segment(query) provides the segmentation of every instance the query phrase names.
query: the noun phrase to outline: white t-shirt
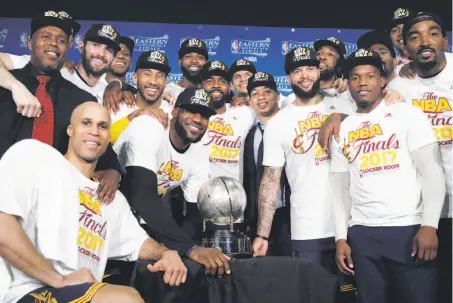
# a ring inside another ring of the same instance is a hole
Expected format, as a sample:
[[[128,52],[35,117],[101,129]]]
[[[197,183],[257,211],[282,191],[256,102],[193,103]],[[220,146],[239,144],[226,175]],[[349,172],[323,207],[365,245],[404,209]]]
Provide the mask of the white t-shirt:
[[[181,92],[185,90],[185,88],[180,86],[175,83],[171,82],[173,83],[168,83],[164,91],[164,94],[166,91],[170,91],[173,92],[174,96],[174,98],[173,102],[175,103],[177,99],[177,98]]]
[[[325,153],[317,142],[319,129],[326,118],[333,112],[352,114],[353,108],[350,102],[336,98],[325,97],[319,104],[308,106],[299,106],[292,104],[279,111],[269,122],[264,133],[264,144],[263,165],[273,167],[285,167],[291,191],[290,203],[291,207],[291,235],[293,240],[302,240],[328,238],[334,236],[334,228],[330,200],[328,193],[330,173],[330,157]]]
[[[421,185],[417,177],[417,169],[410,154],[415,150],[437,142],[428,120],[422,111],[410,105],[403,103],[387,106],[381,103],[370,114],[357,114],[347,117],[341,124],[339,144],[333,139],[331,148],[332,164],[332,172],[349,172],[350,179],[351,215],[349,226],[360,225],[375,227],[380,226],[406,226],[420,224],[422,220]]]
[[[19,69],[23,68],[29,63],[31,56],[29,55],[23,55],[17,56],[19,55],[8,54],[10,59],[11,59],[13,67],[13,69]]]
[[[411,102],[415,106],[423,110],[430,121],[432,125],[433,132],[438,140],[439,146],[441,152],[442,166],[446,177],[448,201],[443,207],[441,218],[451,218],[453,214],[452,197],[452,160],[452,125],[453,113],[452,109],[453,103],[453,62],[448,63],[443,71],[434,77],[428,79],[424,79],[417,76],[415,79],[397,78],[389,84],[389,88],[397,91],[405,97],[407,103]]]
[[[60,72],[64,78],[83,90],[94,95],[97,99],[99,104],[103,105],[103,96],[106,86],[107,88],[106,74],[103,74],[96,85],[92,87],[87,84],[81,77],[76,70],[72,73],[65,67],[63,67]],[[14,69],[17,69],[25,67],[25,65],[29,63],[30,59],[30,55],[25,55],[19,56],[8,54],[13,63]]]
[[[120,108],[118,112],[116,113],[111,112],[111,119],[112,125],[117,121],[129,115],[140,108],[135,104],[131,107],[128,107],[124,102],[120,103]],[[171,117],[171,110],[167,102],[163,101],[162,100],[160,107],[168,116],[170,121]]]
[[[197,202],[198,191],[201,186],[209,177],[208,173],[209,165],[205,152],[200,144],[191,144],[185,152],[181,153],[174,149],[170,140],[169,134],[169,130],[165,131],[160,122],[150,116],[140,116],[131,121],[129,125],[122,133],[116,142],[113,147],[118,156],[120,164],[123,169],[130,166],[139,166],[150,170],[156,173],[158,182],[158,194],[163,195],[168,191],[180,185],[187,202]]]
[[[348,90],[345,91],[341,93],[338,92],[336,88],[331,87],[331,88],[324,89],[320,90],[321,94],[327,97],[338,98],[345,100],[349,100],[350,102],[355,103],[355,102],[350,94]],[[291,104],[295,101],[296,97],[295,93],[292,93],[286,97],[283,102],[282,102],[280,107],[283,108]]]
[[[83,90],[87,91],[93,95],[97,98],[99,104],[103,105],[103,98],[104,92],[108,84],[106,81],[105,77],[101,77],[95,86],[89,86],[83,78],[79,74],[76,68],[72,74],[67,68],[63,67],[61,70],[61,73],[64,78]]]
[[[227,106],[225,113],[211,116],[209,123],[208,129],[200,142],[201,145],[208,149],[210,166],[210,177],[217,177],[221,176],[233,178],[242,184],[243,176],[243,161],[244,145],[247,134],[256,121],[256,116],[253,110],[248,106],[241,106],[232,108]]]
[[[60,274],[66,275],[82,267],[88,267],[98,281],[102,281],[106,263],[108,258],[113,258],[131,261],[137,260],[140,247],[148,237],[146,233],[139,225],[123,195],[118,190],[113,202],[108,205],[100,205],[96,193],[98,184],[85,177],[54,148],[35,140],[23,140],[12,147],[4,156],[0,162],[0,176],[3,198],[0,202],[0,211],[17,216],[21,225],[34,247],[49,260]],[[15,302],[31,291],[43,286],[43,284],[8,265],[12,278],[12,283],[5,299],[5,303]],[[74,264],[78,264],[77,268],[71,268],[65,263],[48,256],[42,251],[44,243],[53,248],[52,254],[59,255],[54,250],[60,248],[64,251],[73,249],[79,252],[72,255],[78,260],[70,260]],[[64,230],[64,233],[49,234],[48,230],[41,229],[49,226],[57,230]],[[65,238],[54,238],[55,234],[63,234]],[[68,235],[74,235],[74,239],[68,239]],[[56,206],[55,202],[65,204]]]

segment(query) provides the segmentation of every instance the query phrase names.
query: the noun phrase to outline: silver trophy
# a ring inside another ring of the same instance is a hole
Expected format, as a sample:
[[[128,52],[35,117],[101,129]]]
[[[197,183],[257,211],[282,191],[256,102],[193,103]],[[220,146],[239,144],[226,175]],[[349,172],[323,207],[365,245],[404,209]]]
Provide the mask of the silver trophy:
[[[200,189],[198,195],[198,208],[203,219],[203,234],[201,246],[206,247],[214,247],[226,254],[237,258],[251,256],[251,244],[250,239],[241,231],[234,229],[234,224],[243,221],[243,216],[246,206],[246,195],[244,189],[240,183],[233,178],[225,177],[217,177],[207,180]]]

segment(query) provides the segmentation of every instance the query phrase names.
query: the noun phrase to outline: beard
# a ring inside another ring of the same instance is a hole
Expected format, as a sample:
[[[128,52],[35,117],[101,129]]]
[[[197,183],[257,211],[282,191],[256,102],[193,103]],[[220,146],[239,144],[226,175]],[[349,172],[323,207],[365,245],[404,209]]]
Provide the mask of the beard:
[[[291,83],[291,86],[295,95],[301,99],[308,99],[313,97],[319,93],[320,89],[320,79],[318,79],[318,80],[314,82],[311,90],[309,91],[305,91],[303,90],[298,86]]]
[[[212,94],[212,92],[218,92],[222,93],[222,95],[221,97],[217,99],[213,97],[212,98],[213,109],[217,110],[223,107],[228,101],[229,100],[231,100],[232,96],[232,94],[228,95],[225,95],[224,92],[221,91],[216,89],[217,90],[212,90],[208,93]]]
[[[201,69],[195,73],[190,71],[187,69],[181,64],[180,66],[183,76],[190,82],[197,85],[200,84],[201,84],[202,81],[200,75]]]
[[[336,72],[335,68],[330,68],[320,71],[320,80],[322,81],[326,81],[330,80],[334,78]]]
[[[206,131],[205,129],[205,131],[201,133],[195,138],[190,138],[189,133],[181,124],[179,121],[179,114],[177,118],[176,116],[175,125],[175,130],[178,135],[183,141],[193,143],[198,143],[203,137]]]
[[[93,70],[90,65],[90,60],[87,56],[85,47],[82,54],[82,65],[88,75],[96,76],[97,77],[101,76],[107,71],[107,67],[101,70]],[[101,57],[96,57],[96,59],[101,59],[99,60],[106,61]]]
[[[143,100],[149,105],[151,105],[155,103],[159,100],[163,93],[163,90],[160,90],[159,95],[153,100],[154,99],[149,99],[149,97],[147,97],[144,93],[144,89],[147,87],[144,87],[138,83],[137,84],[137,90]],[[158,90],[161,88],[157,88]]]

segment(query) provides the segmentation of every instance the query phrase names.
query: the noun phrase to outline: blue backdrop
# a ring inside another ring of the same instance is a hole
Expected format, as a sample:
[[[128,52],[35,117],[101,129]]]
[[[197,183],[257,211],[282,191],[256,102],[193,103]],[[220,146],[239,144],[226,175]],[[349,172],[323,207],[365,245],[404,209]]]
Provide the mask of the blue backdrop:
[[[291,49],[299,45],[310,46],[316,40],[331,37],[335,37],[343,41],[346,45],[348,54],[356,49],[356,41],[359,36],[368,30],[335,29],[287,28],[259,27],[233,26],[199,25],[167,24],[120,22],[106,22],[117,28],[121,35],[133,37],[136,43],[133,55],[133,63],[127,77],[130,81],[137,58],[142,52],[148,50],[162,50],[169,58],[172,70],[168,80],[172,82],[179,81],[181,74],[179,69],[177,52],[182,41],[186,38],[196,37],[204,40],[209,48],[209,60],[219,60],[229,65],[234,61],[241,58],[245,58],[253,62],[259,71],[265,71],[274,75],[281,93],[285,95],[290,93],[291,89],[287,82],[283,66],[285,54]],[[30,19],[6,18],[0,20],[0,52],[6,52],[20,55],[29,53],[27,46],[27,38],[30,31]],[[74,44],[68,53],[68,57],[78,63],[80,59],[77,43],[83,40],[83,35],[92,23],[104,23],[100,21],[81,21],[82,28],[74,40]],[[449,46],[448,51],[452,51],[451,45],[452,33],[448,31]]]

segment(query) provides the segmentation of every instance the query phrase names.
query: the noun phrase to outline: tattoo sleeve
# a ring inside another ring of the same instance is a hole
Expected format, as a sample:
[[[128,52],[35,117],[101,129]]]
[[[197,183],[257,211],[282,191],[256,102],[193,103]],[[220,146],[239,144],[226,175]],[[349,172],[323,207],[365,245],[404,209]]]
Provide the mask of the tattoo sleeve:
[[[270,232],[272,224],[273,217],[277,206],[278,195],[280,188],[280,180],[281,176],[282,168],[270,167],[265,167],[259,190],[258,197],[258,223],[257,234],[265,237],[269,237]]]

